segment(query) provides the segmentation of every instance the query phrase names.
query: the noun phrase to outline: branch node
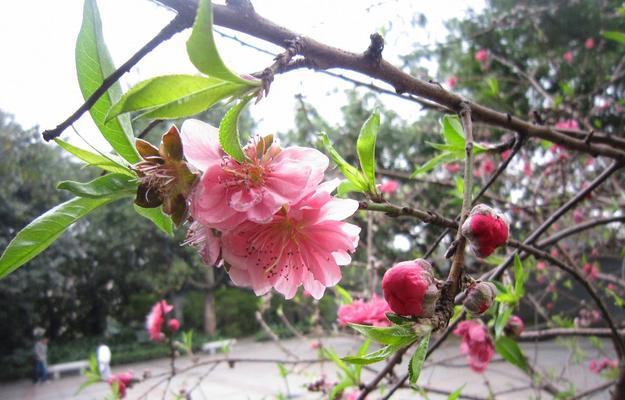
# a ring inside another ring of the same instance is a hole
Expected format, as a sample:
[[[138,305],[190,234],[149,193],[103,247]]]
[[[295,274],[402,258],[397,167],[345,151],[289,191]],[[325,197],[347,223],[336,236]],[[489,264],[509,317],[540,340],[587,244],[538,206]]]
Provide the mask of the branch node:
[[[382,57],[382,52],[384,48],[384,39],[381,35],[377,33],[370,34],[370,44],[364,54],[365,59],[366,59],[370,62],[376,66],[380,64]]]

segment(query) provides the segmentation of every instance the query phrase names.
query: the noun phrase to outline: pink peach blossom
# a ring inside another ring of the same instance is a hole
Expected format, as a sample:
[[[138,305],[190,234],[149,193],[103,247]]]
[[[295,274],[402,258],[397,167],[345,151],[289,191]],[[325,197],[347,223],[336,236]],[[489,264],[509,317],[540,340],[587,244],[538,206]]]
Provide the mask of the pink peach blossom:
[[[614,291],[616,288],[614,284],[613,283],[609,283],[607,286],[607,289],[611,291]]]
[[[180,322],[176,319],[170,319],[168,322],[168,327],[170,331],[170,332],[174,333],[179,330],[180,326]]]
[[[595,45],[594,39],[593,38],[589,38],[585,41],[584,45],[586,49],[593,49]]]
[[[579,130],[580,128],[579,124],[577,120],[571,119],[567,119],[569,120],[560,120],[555,124],[555,128],[557,129],[570,130]]]
[[[400,183],[394,180],[393,180],[385,180],[378,186],[380,191],[383,193],[393,193],[398,190]]]
[[[536,264],[536,269],[539,271],[545,270],[546,268],[546,263],[541,261]]]
[[[162,300],[153,305],[151,311],[147,317],[146,323],[146,327],[149,333],[150,340],[157,342],[162,341],[165,337],[161,330],[163,325],[165,321],[165,315],[173,310],[173,306],[169,305],[166,300]]]
[[[193,120],[188,120],[183,124],[181,137],[186,159],[204,173],[191,196],[191,213],[194,219],[208,227],[219,229],[232,229],[246,220],[262,223],[267,223],[282,206],[294,204],[313,191],[322,180],[329,163],[328,158],[316,149],[300,147],[282,148],[270,140],[259,138],[247,145],[244,149],[245,159],[240,162],[225,154],[219,145],[217,131],[209,125]]]
[[[445,169],[449,172],[453,174],[454,173],[456,173],[460,171],[461,167],[458,163],[448,163],[450,164],[445,164]]]
[[[350,323],[359,324],[378,326],[389,326],[390,322],[386,317],[386,313],[391,311],[390,307],[384,299],[379,297],[374,293],[369,301],[359,300],[354,300],[351,304],[343,305],[339,307],[337,320],[340,325],[344,326]]]
[[[207,265],[212,266],[216,265],[218,259],[219,259],[221,248],[221,238],[215,234],[214,230],[196,221],[194,221],[191,225],[187,233],[187,237],[183,244],[193,246],[198,252],[203,261]]]
[[[564,53],[563,58],[568,64],[572,63],[573,59],[573,53],[570,51],[568,51]]]
[[[595,280],[598,276],[599,272],[599,269],[595,265],[590,263],[586,263],[583,267],[583,271],[586,276],[591,280]]]
[[[359,397],[361,393],[361,391],[359,390],[354,390],[344,395],[344,399],[347,400],[357,400]]]
[[[447,80],[447,85],[450,89],[454,89],[457,85],[458,81],[458,78],[455,76],[449,76]]]
[[[481,63],[483,63],[487,61],[488,57],[488,50],[484,49],[479,49],[475,54],[475,60]]]
[[[494,344],[486,326],[479,320],[467,320],[459,323],[453,333],[462,338],[461,347],[461,352],[468,355],[469,361],[469,365],[475,372],[484,372],[494,355],[495,351]]]
[[[347,265],[351,260],[349,253],[353,252],[358,244],[360,227],[342,221],[358,210],[358,202],[354,200],[333,198],[330,194],[340,182],[336,179],[323,184],[296,204],[282,206],[269,222],[262,224],[252,221],[246,221],[222,236],[224,260],[230,264],[229,274],[235,285],[252,287],[257,295],[265,294],[273,287],[288,299],[292,298],[301,284],[316,300],[322,297],[326,287],[335,285],[341,278],[340,265]]]
[[[574,210],[572,214],[573,220],[578,224],[584,221],[585,220],[585,216],[583,212],[579,210]]]
[[[382,287],[385,299],[394,313],[405,316],[429,317],[433,315],[440,293],[436,280],[433,274],[431,265],[426,259],[415,259],[415,260],[399,262],[385,272],[382,281]]]
[[[524,163],[523,174],[527,177],[531,177],[533,172],[532,166],[530,161],[526,160]]]
[[[116,375],[112,374],[108,377],[107,383],[112,386],[117,383],[118,394],[120,398],[124,398],[126,394],[127,388],[130,384],[132,380],[132,374],[129,372],[123,372],[125,373],[120,373]]]
[[[511,148],[506,150],[500,153],[502,160],[506,161],[510,156],[512,152]]]

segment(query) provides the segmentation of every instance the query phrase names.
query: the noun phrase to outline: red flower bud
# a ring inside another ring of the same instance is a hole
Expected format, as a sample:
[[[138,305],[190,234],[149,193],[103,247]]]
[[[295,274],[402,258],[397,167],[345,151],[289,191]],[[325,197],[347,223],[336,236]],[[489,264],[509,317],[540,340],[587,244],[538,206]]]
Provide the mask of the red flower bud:
[[[493,253],[497,247],[504,245],[507,241],[509,232],[508,224],[504,216],[499,212],[483,204],[477,204],[471,211],[469,216],[461,227],[462,234],[470,243],[472,251],[479,257],[486,257]]]
[[[505,334],[509,336],[515,337],[519,337],[525,329],[525,326],[521,318],[513,314],[509,319],[505,328],[504,329]]]
[[[488,310],[492,304],[497,293],[495,285],[490,282],[478,282],[469,288],[467,291],[466,297],[463,303],[465,309],[474,316],[479,316]]]
[[[180,322],[176,319],[170,319],[168,322],[168,326],[170,331],[173,333],[177,331],[180,327]]]
[[[382,282],[382,286],[385,298],[393,312],[397,314],[406,316],[429,317],[433,315],[437,301],[440,295],[436,280],[433,275],[430,263],[423,259],[416,259],[416,260],[400,262],[385,272]]]

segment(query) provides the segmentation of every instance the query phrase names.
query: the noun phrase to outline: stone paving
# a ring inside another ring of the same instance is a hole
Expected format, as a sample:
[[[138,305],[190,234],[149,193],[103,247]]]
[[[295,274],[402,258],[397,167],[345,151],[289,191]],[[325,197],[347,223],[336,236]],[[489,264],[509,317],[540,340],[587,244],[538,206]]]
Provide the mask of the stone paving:
[[[213,399],[236,400],[276,399],[287,391],[285,382],[280,376],[276,363],[238,362],[231,369],[225,361],[218,364],[206,364],[213,360],[224,359],[224,354],[199,356],[198,362],[204,365],[178,374],[169,384],[166,392],[166,383],[157,384],[162,378],[156,377],[170,370],[169,359],[164,359],[113,367],[113,373],[129,370],[139,376],[149,370],[154,378],[136,385],[128,391],[126,399],[173,399],[181,389],[192,390],[191,398],[195,400]],[[492,362],[485,374],[477,374],[468,369],[464,357],[459,355],[459,343],[454,337],[438,350],[425,366],[419,379],[419,385],[452,391],[464,385],[463,394],[486,398],[489,386],[496,398],[507,400],[539,398],[547,399],[551,396],[531,390],[528,378],[514,367],[500,360]],[[0,400],[55,400],[59,399],[100,400],[105,398],[109,392],[108,384],[98,383],[77,394],[77,389],[84,379],[77,375],[70,375],[43,385],[34,385],[28,381],[22,381],[0,385]],[[535,344],[523,344],[524,352],[533,360],[538,353],[538,365],[551,372],[555,384],[563,388],[572,381],[578,389],[590,388],[601,383],[603,378],[588,371],[586,362],[576,366],[569,358],[570,351],[552,341]],[[322,394],[307,392],[305,385],[314,381],[323,373],[331,380],[335,380],[337,371],[333,364],[327,362],[294,366],[288,377],[288,388],[291,399],[323,399]],[[275,343],[241,340],[233,347],[229,357],[252,359],[284,359],[285,355]],[[354,353],[360,343],[354,338],[342,336],[323,339],[324,345],[331,347],[341,356]],[[314,359],[316,352],[309,347],[309,342],[294,339],[282,342],[284,346],[301,359]],[[426,398],[411,389],[404,389],[396,393],[396,400]],[[179,371],[192,365],[192,361],[186,356],[175,363]],[[596,351],[589,346],[587,342],[580,341],[587,357],[597,357]],[[363,378],[366,383],[373,376],[374,371],[363,369]],[[589,398],[594,399],[609,399],[607,391]],[[448,396],[429,393],[429,399],[446,399]],[[405,364],[396,368],[397,374],[406,372]],[[373,364],[372,369],[379,369],[383,364]],[[610,349],[610,343],[606,342],[605,350]],[[373,400],[379,396],[369,396]],[[519,392],[517,388],[526,388]]]

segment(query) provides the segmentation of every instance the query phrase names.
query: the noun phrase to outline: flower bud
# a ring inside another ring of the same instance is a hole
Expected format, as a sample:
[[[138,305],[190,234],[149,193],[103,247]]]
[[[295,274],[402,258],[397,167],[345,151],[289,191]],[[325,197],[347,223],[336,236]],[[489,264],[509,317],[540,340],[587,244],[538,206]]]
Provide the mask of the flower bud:
[[[508,224],[503,214],[483,204],[477,204],[471,211],[468,217],[462,226],[461,231],[462,235],[470,242],[472,252],[479,257],[486,257],[493,253],[497,247],[504,245],[507,241],[509,232]]]
[[[479,316],[488,310],[492,304],[497,293],[495,285],[490,282],[478,282],[472,286],[467,290],[466,297],[463,303],[464,308],[471,314],[474,316]]]
[[[168,322],[168,326],[169,330],[173,333],[177,331],[180,327],[180,322],[176,319],[170,319]]]
[[[505,328],[504,329],[504,333],[508,336],[515,337],[519,337],[523,332],[525,328],[524,323],[521,318],[515,315],[511,315],[509,319]]]
[[[382,282],[382,286],[385,298],[393,312],[399,315],[423,317],[431,317],[434,313],[435,307],[440,294],[437,282],[432,273],[432,269],[430,263],[423,259],[416,259],[416,260],[400,262],[385,272]]]

